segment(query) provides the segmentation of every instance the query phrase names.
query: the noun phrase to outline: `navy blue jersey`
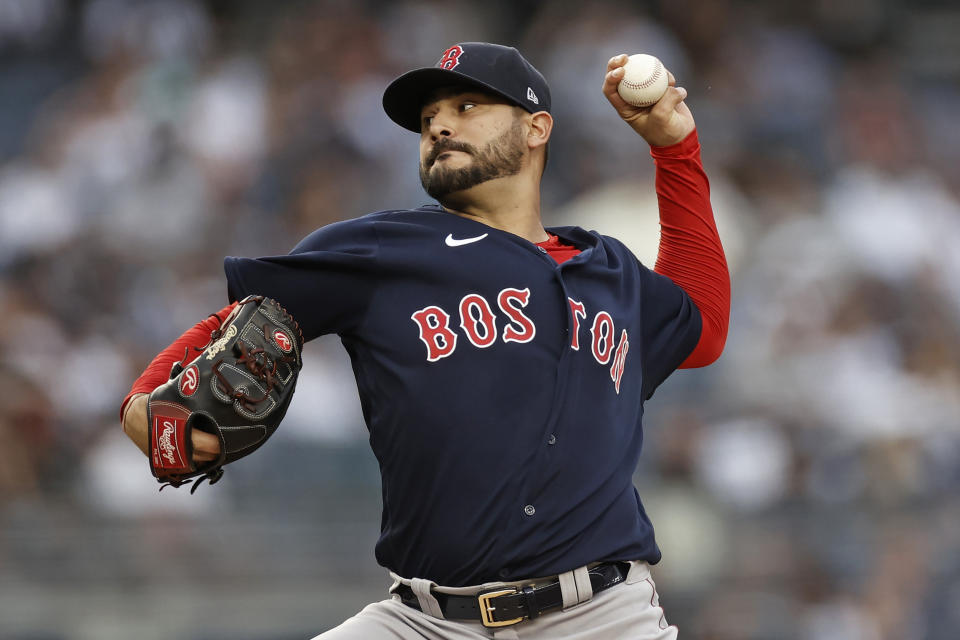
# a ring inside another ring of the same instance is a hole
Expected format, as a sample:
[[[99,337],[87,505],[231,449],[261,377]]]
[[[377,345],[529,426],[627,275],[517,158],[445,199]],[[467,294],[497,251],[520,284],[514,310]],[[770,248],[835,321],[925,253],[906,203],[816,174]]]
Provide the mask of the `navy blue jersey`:
[[[445,211],[435,205],[412,210],[382,212],[326,226],[306,237],[289,255],[256,259],[226,258],[225,265],[231,300],[255,293],[275,298],[299,321],[307,340],[330,332],[339,334],[351,358],[371,443],[382,473],[383,515],[376,555],[382,565],[403,576],[427,578],[451,586],[555,574],[595,561],[622,559],[660,560],[652,527],[632,482],[643,442],[641,423],[644,401],[696,346],[701,330],[700,314],[685,292],[668,279],[646,268],[617,240],[572,226],[548,229],[583,252],[560,266],[535,243]]]

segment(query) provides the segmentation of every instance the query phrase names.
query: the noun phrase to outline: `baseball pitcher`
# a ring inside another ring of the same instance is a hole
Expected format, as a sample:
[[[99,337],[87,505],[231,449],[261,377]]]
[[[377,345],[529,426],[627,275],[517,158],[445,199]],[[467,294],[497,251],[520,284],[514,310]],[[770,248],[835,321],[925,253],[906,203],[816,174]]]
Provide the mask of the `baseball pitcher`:
[[[540,186],[552,130],[550,89],[542,75],[514,48],[470,41],[446,48],[434,66],[407,72],[387,86],[382,103],[389,118],[419,136],[419,172],[424,189],[439,204],[373,213],[316,229],[285,255],[257,258],[227,257],[224,266],[230,305],[193,327],[155,359],[135,384],[120,410],[126,432],[150,458],[153,472],[163,483],[217,481],[226,464],[257,449],[277,426],[294,390],[302,342],[330,333],[339,334],[352,362],[370,441],[382,473],[383,515],[375,556],[394,578],[388,596],[319,637],[329,640],[530,638],[592,640],[677,638],[661,607],[649,568],[662,557],[633,479],[642,448],[644,403],[675,368],[707,366],[721,355],[727,332],[730,290],[726,261],[714,222],[694,119],[671,75],[667,92],[652,107],[631,107],[617,92],[627,55],[611,58],[601,89],[626,124],[648,144],[654,162],[662,232],[656,268],[645,267],[620,241],[576,226],[545,228],[541,221]]]

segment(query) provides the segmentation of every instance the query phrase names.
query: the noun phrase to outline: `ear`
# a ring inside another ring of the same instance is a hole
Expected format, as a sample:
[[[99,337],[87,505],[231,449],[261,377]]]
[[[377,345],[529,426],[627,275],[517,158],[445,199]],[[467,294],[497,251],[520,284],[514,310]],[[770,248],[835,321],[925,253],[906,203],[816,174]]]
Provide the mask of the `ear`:
[[[543,111],[530,114],[528,121],[529,127],[527,137],[528,148],[533,149],[544,146],[548,143],[552,131],[553,123],[553,118],[548,112]]]

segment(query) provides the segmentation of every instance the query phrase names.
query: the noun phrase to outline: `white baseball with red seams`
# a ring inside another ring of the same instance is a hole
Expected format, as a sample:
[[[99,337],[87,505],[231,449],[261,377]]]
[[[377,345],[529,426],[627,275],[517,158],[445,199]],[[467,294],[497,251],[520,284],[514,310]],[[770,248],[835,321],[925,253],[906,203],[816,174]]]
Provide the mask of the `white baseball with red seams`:
[[[627,62],[624,66],[624,75],[618,86],[618,93],[627,103],[637,107],[647,107],[653,105],[661,98],[668,88],[668,77],[667,70],[659,59],[649,54],[634,54],[629,57]]]

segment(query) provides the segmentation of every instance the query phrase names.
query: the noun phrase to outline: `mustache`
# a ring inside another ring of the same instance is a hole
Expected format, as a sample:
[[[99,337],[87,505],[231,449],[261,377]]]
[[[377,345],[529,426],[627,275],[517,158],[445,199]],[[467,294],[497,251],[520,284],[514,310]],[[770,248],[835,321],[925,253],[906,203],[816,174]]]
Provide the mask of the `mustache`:
[[[473,146],[467,143],[455,141],[444,138],[437,142],[431,150],[424,162],[425,167],[428,168],[434,164],[439,155],[448,151],[458,151],[474,155],[476,150]]]

